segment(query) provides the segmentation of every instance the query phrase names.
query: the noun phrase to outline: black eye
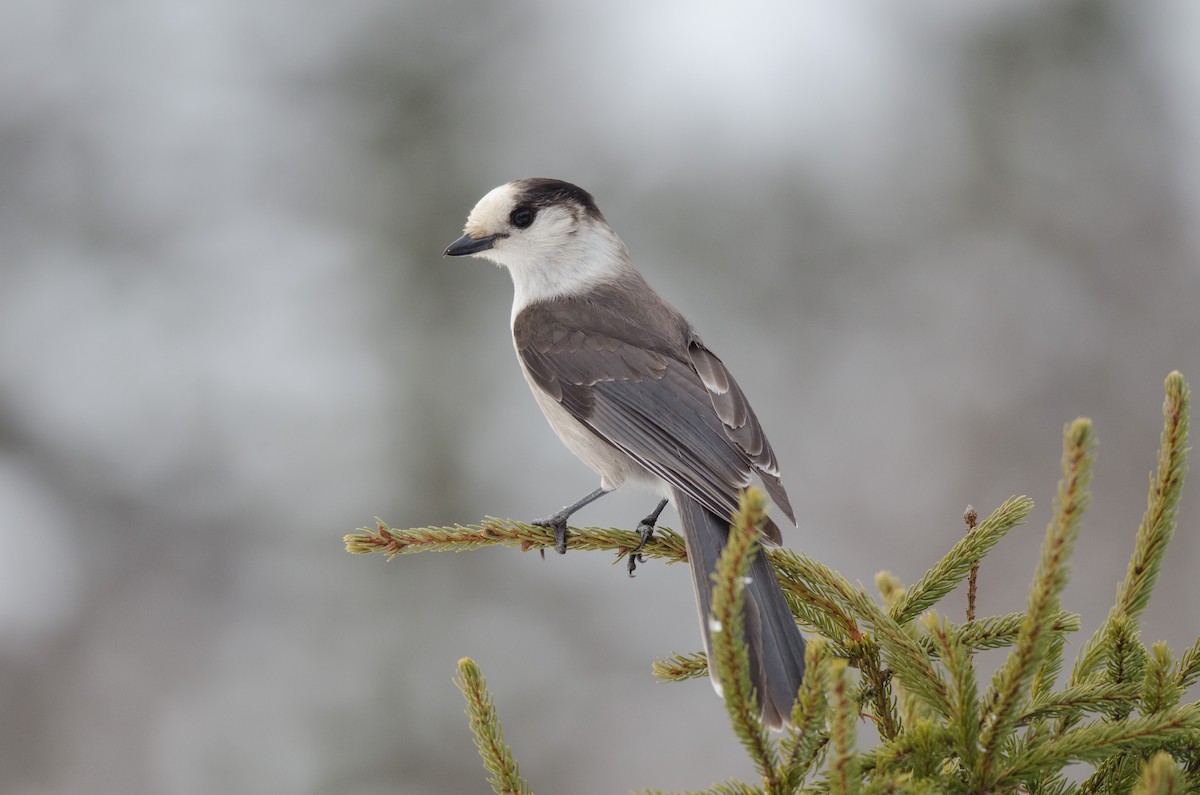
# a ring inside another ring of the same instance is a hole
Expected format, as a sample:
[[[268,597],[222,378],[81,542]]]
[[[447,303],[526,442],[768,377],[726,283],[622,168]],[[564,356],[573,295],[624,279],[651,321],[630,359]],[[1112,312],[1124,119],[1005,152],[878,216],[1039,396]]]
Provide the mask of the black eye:
[[[535,215],[534,211],[528,207],[522,207],[513,211],[510,218],[512,225],[520,229],[528,228],[533,222]]]

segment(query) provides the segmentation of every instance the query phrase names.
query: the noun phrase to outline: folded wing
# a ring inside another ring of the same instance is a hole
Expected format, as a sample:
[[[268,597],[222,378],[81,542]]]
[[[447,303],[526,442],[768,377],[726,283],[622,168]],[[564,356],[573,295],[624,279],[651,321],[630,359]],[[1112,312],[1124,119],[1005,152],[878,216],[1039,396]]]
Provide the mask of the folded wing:
[[[743,392],[720,360],[692,335],[674,345],[667,335],[649,340],[627,340],[619,323],[596,323],[590,328],[551,304],[533,304],[520,311],[513,328],[517,351],[531,379],[589,429],[718,516],[729,519],[736,508],[738,491],[750,485],[756,473],[775,502],[794,523],[793,510],[780,480],[776,458]],[[780,542],[778,528],[772,524],[766,531],[772,541]]]

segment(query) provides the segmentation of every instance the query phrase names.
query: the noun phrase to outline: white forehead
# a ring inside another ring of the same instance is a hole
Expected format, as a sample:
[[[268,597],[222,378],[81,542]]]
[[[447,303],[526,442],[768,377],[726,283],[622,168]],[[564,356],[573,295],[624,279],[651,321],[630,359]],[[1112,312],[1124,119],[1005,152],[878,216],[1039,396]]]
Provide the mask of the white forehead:
[[[517,200],[518,188],[514,183],[508,183],[495,188],[482,197],[469,214],[464,231],[468,234],[491,234],[507,225],[509,216]]]

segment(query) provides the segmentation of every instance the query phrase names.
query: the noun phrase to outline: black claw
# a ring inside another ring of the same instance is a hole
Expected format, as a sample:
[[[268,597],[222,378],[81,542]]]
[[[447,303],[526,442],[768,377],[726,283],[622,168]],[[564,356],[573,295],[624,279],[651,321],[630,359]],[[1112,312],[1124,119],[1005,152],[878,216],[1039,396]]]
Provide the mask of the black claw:
[[[565,554],[566,550],[567,532],[567,517],[559,513],[545,519],[532,522],[532,525],[554,529],[555,549],[559,554]]]
[[[627,565],[629,576],[633,577],[638,563],[644,563],[644,557],[639,553],[653,537],[657,515],[653,515],[645,518],[638,526],[637,531],[641,537],[640,544],[628,553],[628,565]]]

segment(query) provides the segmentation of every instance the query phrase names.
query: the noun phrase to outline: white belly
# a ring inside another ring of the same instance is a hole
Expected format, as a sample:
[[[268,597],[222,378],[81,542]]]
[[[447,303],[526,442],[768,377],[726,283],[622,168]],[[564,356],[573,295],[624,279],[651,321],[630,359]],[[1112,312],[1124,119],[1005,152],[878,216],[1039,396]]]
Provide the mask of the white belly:
[[[551,427],[566,447],[586,465],[600,476],[602,489],[610,491],[620,486],[632,472],[636,475],[650,476],[643,468],[618,449],[603,441],[559,404],[556,400],[531,381],[525,374],[533,395]]]

